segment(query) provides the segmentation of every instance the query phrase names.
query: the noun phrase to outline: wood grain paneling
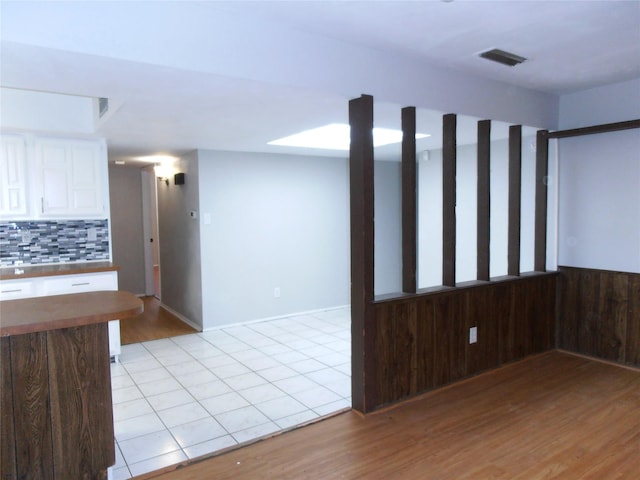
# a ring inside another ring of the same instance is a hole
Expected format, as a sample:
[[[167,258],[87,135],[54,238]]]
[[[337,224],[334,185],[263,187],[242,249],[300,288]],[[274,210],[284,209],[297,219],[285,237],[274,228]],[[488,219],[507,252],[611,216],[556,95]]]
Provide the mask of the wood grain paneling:
[[[415,293],[417,288],[416,274],[417,262],[417,185],[416,174],[417,170],[416,157],[416,107],[404,107],[401,112],[401,118],[403,135],[402,144],[402,278],[403,292]]]
[[[486,281],[490,280],[490,180],[491,124],[491,120],[480,120],[477,125],[477,135],[478,139],[477,148],[477,279]]]
[[[73,328],[48,332],[48,355],[50,367],[50,381],[52,420],[53,452],[56,478],[96,478],[96,473],[115,463],[115,453],[108,342],[108,327],[106,323],[77,328]]]
[[[535,193],[534,248],[534,270],[541,272],[546,271],[546,248],[547,226],[547,205],[548,163],[548,148],[549,146],[548,131],[542,130],[537,132],[536,139],[536,176]]]
[[[471,286],[375,302],[377,330],[376,355],[376,370],[378,402],[373,408],[397,401],[524,357],[553,348],[555,341],[554,337],[556,273],[547,273],[488,283],[480,282]],[[469,344],[469,329],[472,325],[477,327],[478,340],[477,344]]]
[[[51,434],[49,388],[49,380],[47,362],[47,333],[36,333],[27,335],[18,335],[10,338],[11,346],[11,369],[14,404],[17,478],[50,478],[53,470],[52,438]]]
[[[513,125],[509,127],[509,141],[508,194],[508,223],[507,227],[508,233],[508,275],[514,276],[518,276],[520,272],[520,252],[521,218],[521,159],[522,129],[521,125]]]
[[[560,267],[561,274],[557,294],[557,319],[558,329],[557,346],[563,349],[620,363],[640,366],[640,274],[568,267]]]
[[[374,289],[374,159],[372,130],[373,126],[373,96],[364,95],[349,102],[350,142],[350,200],[351,268],[352,362],[352,406],[361,411],[367,411],[367,404],[375,404],[376,384],[371,375],[375,375],[375,362],[374,353],[376,338],[376,326],[373,307]]]
[[[640,275],[629,275],[629,315],[627,319],[627,324],[625,348],[625,363],[637,366],[640,366]]]
[[[9,338],[4,337],[0,339],[0,473],[0,478],[5,479],[10,479],[17,478],[16,462],[14,417],[11,379],[10,368],[11,363],[10,346]]]
[[[442,284],[446,286],[455,286],[456,280],[455,268],[456,254],[456,169],[457,147],[456,133],[457,117],[455,114],[448,114],[443,116],[443,146],[442,173],[443,187],[442,191],[443,199],[443,226],[442,230],[443,240],[443,269]]]
[[[434,360],[434,385],[444,385],[464,377],[466,373],[466,357],[465,346],[467,342],[466,323],[466,296],[463,292],[439,295],[434,301],[434,335],[435,339]]]

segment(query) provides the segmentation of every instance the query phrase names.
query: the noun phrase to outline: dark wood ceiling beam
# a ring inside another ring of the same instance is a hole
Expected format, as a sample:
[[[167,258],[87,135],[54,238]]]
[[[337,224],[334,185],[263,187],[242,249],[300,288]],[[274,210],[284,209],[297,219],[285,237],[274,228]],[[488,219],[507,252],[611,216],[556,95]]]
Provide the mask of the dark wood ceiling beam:
[[[635,119],[633,120],[625,121],[599,125],[573,129],[561,130],[548,133],[548,138],[552,138],[556,139],[587,135],[611,132],[640,128],[640,119]]]

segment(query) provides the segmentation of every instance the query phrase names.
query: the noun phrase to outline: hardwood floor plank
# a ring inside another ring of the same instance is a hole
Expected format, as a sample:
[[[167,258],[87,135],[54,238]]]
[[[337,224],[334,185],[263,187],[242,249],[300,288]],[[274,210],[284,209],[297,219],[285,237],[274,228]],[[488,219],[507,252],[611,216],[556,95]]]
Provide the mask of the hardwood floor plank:
[[[144,309],[143,313],[135,317],[125,319],[120,321],[121,344],[124,345],[172,337],[187,334],[196,333],[197,331],[160,306],[160,301],[156,298],[152,296],[142,298],[144,305]]]
[[[161,480],[191,480],[211,478],[244,480],[257,478],[304,479],[364,478],[371,479],[534,479],[635,478],[640,441],[640,371],[603,363],[553,350],[426,394],[420,398],[365,416],[350,412],[168,472],[158,472],[139,478],[157,478]]]

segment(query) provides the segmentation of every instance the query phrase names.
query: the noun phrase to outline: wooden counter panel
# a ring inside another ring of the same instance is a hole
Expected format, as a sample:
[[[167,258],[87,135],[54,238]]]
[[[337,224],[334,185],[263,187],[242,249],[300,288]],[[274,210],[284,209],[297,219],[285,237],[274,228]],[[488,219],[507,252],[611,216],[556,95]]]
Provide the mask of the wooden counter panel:
[[[0,464],[3,478],[17,478],[17,473],[16,469],[15,434],[11,372],[6,366],[11,364],[10,342],[9,338],[0,338],[0,424],[2,436],[0,443]]]
[[[47,360],[47,332],[10,338],[12,388],[15,434],[17,478],[49,478],[53,467],[49,388],[49,376]],[[7,367],[3,365],[3,371]]]
[[[10,280],[48,276],[83,274],[95,273],[119,270],[119,267],[109,262],[89,262],[87,263],[73,263],[50,265],[20,265],[0,268],[0,280]],[[16,274],[16,269],[24,273]]]
[[[115,463],[115,454],[110,371],[109,363],[103,360],[109,358],[107,325],[103,323],[83,327],[48,332],[48,355],[50,375],[50,389],[54,468],[56,478],[94,478],[95,472]]]
[[[143,308],[142,301],[130,293],[121,291],[102,291],[31,298],[27,299],[11,300],[0,302],[0,312],[2,319],[0,326],[0,336],[10,336],[94,324],[134,316],[142,312]]]

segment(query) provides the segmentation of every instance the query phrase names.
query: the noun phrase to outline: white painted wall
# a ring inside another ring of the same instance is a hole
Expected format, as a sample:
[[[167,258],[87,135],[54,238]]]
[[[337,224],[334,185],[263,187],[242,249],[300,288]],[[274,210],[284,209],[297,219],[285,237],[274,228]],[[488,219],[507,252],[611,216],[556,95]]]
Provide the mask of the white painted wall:
[[[401,162],[379,161],[374,163],[374,218],[374,289],[376,295],[391,293],[397,293],[402,291],[402,221],[401,198]]]
[[[197,152],[193,151],[179,159],[173,166],[173,171],[170,177],[170,184],[158,183],[159,247],[161,276],[161,302],[182,316],[197,328],[202,328],[203,323],[202,306],[202,297],[209,293],[202,289],[201,272],[202,264],[200,254],[200,222],[189,215],[191,211],[197,212],[199,208],[199,176]],[[185,184],[177,187],[173,182],[173,173],[185,172]]]
[[[348,169],[346,159],[308,157],[199,150],[198,154],[200,181],[201,239],[203,328],[207,329],[228,324],[349,304],[350,267],[349,244],[349,202]],[[273,296],[276,288],[280,288],[280,298]]]
[[[418,172],[418,225],[419,235],[418,258],[418,288],[442,285],[442,150],[434,150],[420,156]],[[477,242],[477,145],[464,145],[457,148],[456,196],[456,282],[476,280]],[[508,140],[496,140],[491,142],[491,160],[490,277],[507,275],[508,182]],[[535,137],[523,137],[522,144],[521,239],[521,253],[520,272],[533,271],[534,243],[535,163]],[[549,233],[548,264],[553,268],[555,253],[555,195],[552,189],[549,198]],[[554,167],[554,154],[550,151],[550,172]]]
[[[557,140],[559,153],[559,265],[640,273],[640,130],[631,130]],[[640,79],[562,96],[560,104],[560,122],[563,128],[570,128],[622,121],[640,118]]]
[[[77,134],[90,134],[95,132],[94,118],[95,112],[94,99],[81,96],[29,91],[7,88],[0,88],[0,124],[3,128],[16,129],[37,132],[47,132]]]

